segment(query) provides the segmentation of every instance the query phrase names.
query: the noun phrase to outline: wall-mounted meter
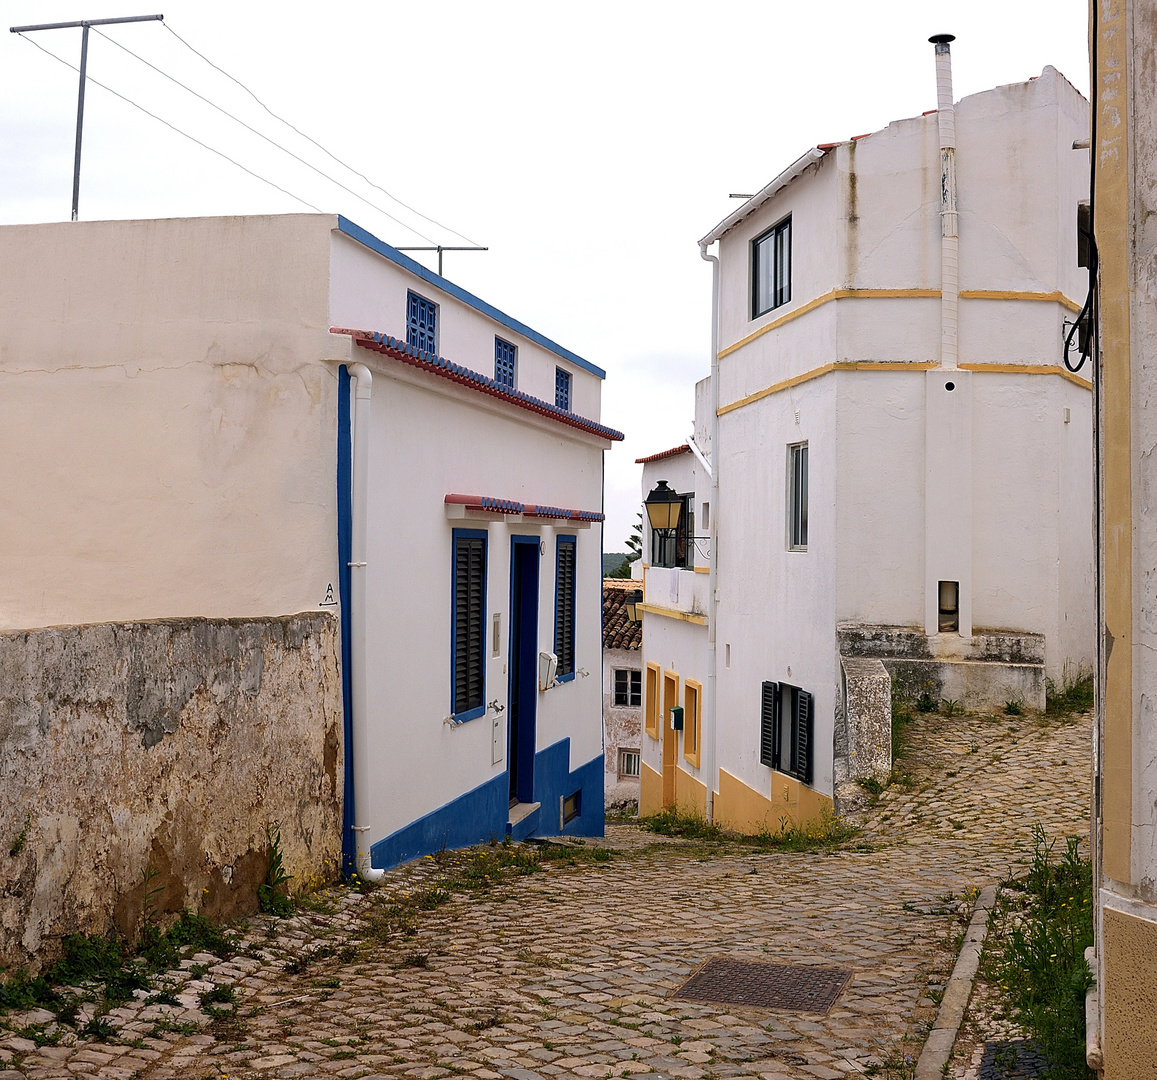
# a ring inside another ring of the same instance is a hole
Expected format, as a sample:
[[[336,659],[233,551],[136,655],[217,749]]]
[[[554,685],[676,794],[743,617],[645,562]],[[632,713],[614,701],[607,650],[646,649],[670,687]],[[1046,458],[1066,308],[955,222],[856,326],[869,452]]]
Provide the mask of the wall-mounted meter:
[[[682,706],[675,706],[670,709],[670,726],[673,731],[682,731],[684,728],[684,710]]]

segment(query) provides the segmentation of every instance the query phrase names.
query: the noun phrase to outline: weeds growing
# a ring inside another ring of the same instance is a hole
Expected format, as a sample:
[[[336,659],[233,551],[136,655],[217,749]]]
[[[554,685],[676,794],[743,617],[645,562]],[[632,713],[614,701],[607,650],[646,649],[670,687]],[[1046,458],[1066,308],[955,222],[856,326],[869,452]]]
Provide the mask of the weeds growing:
[[[269,864],[264,882],[257,886],[258,905],[262,912],[280,917],[291,915],[295,909],[294,899],[288,894],[288,884],[293,876],[286,873],[284,868],[280,829],[267,831],[267,837],[269,848]]]
[[[826,809],[819,817],[801,825],[796,825],[784,817],[775,831],[766,826],[756,834],[747,835],[725,829],[717,823],[707,821],[700,815],[673,808],[666,808],[658,813],[642,820],[641,824],[655,833],[685,839],[710,842],[729,842],[771,850],[798,852],[831,851],[858,835],[859,829],[840,821],[830,809]]]
[[[1078,669],[1074,672],[1066,667],[1059,686],[1054,680],[1046,677],[1046,716],[1065,716],[1088,711],[1093,707],[1094,699],[1093,673],[1087,669]]]

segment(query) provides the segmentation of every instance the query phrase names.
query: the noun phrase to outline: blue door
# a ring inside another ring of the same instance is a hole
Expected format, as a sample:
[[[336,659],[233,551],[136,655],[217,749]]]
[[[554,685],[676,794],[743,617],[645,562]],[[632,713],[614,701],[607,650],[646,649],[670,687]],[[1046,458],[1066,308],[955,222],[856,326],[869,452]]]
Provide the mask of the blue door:
[[[540,550],[538,537],[512,537],[509,675],[508,767],[510,804],[533,802],[533,783],[537,694],[539,569]]]

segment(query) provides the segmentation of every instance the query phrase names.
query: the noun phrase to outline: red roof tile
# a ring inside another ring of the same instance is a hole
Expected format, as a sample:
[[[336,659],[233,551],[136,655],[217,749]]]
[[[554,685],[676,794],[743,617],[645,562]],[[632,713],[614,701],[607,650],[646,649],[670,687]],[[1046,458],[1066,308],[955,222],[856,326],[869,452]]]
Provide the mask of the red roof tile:
[[[637,458],[635,463],[650,463],[681,454],[690,452],[690,448],[688,444],[683,444],[678,446],[653,455]]]
[[[608,649],[640,649],[642,638],[642,623],[630,622],[627,618],[625,602],[626,593],[632,590],[641,590],[642,582],[634,579],[603,579],[603,646]]]

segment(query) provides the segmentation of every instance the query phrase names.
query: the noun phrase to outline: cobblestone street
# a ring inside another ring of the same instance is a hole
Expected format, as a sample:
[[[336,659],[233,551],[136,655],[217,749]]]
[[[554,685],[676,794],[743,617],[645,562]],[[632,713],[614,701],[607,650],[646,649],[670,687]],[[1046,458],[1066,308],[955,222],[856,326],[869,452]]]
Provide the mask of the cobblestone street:
[[[375,892],[335,889],[290,920],[253,919],[237,958],[221,963],[206,955],[186,960],[172,1003],[133,1004],[112,1014],[118,1039],[47,1047],[0,1031],[0,1080],[54,1080],[77,1076],[113,1080],[265,1076],[411,1076],[425,1080],[465,1073],[483,1080],[619,1076],[833,1078],[854,1075],[907,1076],[955,958],[956,936],[971,910],[972,891],[1020,867],[1031,850],[1031,826],[1040,820],[1049,836],[1086,833],[1090,759],[1090,719],[919,716],[909,727],[908,782],[891,786],[862,816],[862,833],[836,853],[782,853],[731,842],[676,841],[642,832],[634,825],[608,825],[609,860],[582,858],[545,860],[531,873],[500,872],[465,889],[447,889],[441,878],[490,864],[473,852],[420,861],[390,873]],[[851,969],[851,980],[827,1015],[749,1010],[675,1000],[669,997],[700,964],[716,957]],[[197,995],[217,983],[233,984],[236,1000],[208,1017]]]

